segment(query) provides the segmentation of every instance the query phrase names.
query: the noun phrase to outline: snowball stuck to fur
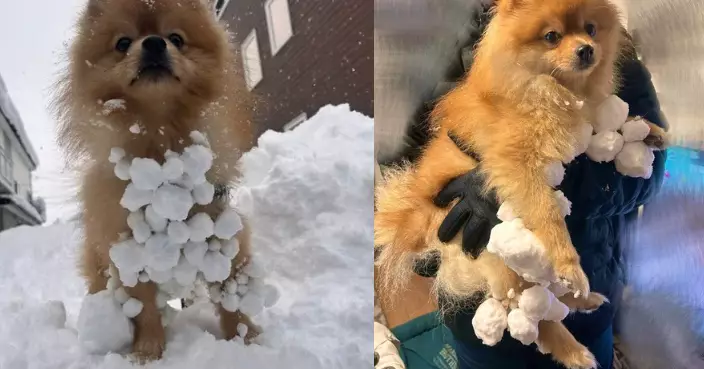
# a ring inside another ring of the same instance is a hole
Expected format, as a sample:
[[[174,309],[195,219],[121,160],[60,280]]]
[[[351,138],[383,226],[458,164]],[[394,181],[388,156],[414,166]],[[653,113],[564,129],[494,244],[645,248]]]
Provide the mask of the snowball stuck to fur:
[[[149,158],[133,158],[130,170],[130,176],[135,187],[141,190],[156,190],[164,181],[161,165],[153,159]]]
[[[129,294],[127,292],[124,287],[120,287],[114,290],[114,297],[116,301],[120,304],[123,304],[129,300],[130,298]]]
[[[193,197],[196,203],[202,205],[206,205],[212,202],[214,197],[215,189],[214,185],[206,181],[201,184],[194,186],[193,191]]]
[[[560,185],[564,178],[565,173],[565,169],[562,163],[557,161],[546,166],[545,170],[547,181],[550,186],[554,188]]]
[[[126,153],[124,149],[117,147],[113,147],[110,152],[108,159],[110,163],[116,164],[125,157]]]
[[[201,145],[206,147],[210,147],[210,145],[205,135],[202,133],[198,131],[192,131],[189,135],[189,136],[194,144]]]
[[[181,286],[187,286],[191,285],[195,282],[198,269],[197,267],[188,262],[185,256],[181,256],[175,268],[174,266],[173,273],[174,278]]]
[[[233,279],[228,279],[225,283],[225,291],[229,294],[235,294],[237,293],[238,283]]]
[[[182,161],[178,157],[176,153],[176,157],[167,157],[166,161],[162,167],[162,171],[164,178],[168,181],[173,181],[179,179],[183,175],[184,171],[184,165]]]
[[[646,122],[642,119],[638,119],[627,122],[621,127],[621,131],[624,138],[625,142],[630,142],[643,141],[647,137],[650,132],[650,128]]]
[[[248,293],[241,298],[239,310],[244,314],[250,317],[255,317],[261,313],[264,307],[264,298],[258,294],[254,293]]]
[[[208,289],[209,294],[211,299],[214,303],[220,303],[222,299],[223,295],[222,291],[221,290],[221,285],[218,283],[216,283],[211,285]]]
[[[148,267],[145,269],[149,276],[149,277],[153,282],[161,284],[169,282],[173,277],[173,269],[161,270],[156,270],[150,267]]]
[[[185,220],[188,216],[188,214],[194,203],[190,191],[171,184],[165,184],[157,189],[152,204],[156,213],[165,218],[171,220],[180,221]]]
[[[239,243],[239,242],[236,238],[232,238],[232,239],[222,242],[221,252],[222,254],[230,259],[233,259],[238,253],[240,248]]]
[[[184,247],[184,255],[190,264],[200,267],[203,263],[203,261],[205,254],[208,250],[208,245],[204,242],[187,242]]]
[[[125,181],[130,180],[130,165],[131,165],[129,161],[125,159],[123,159],[117,162],[114,168],[114,174],[120,179]]]
[[[571,206],[572,204],[570,200],[565,196],[563,192],[558,190],[554,192],[555,197],[558,205],[560,209],[562,216],[564,217],[571,214]]]
[[[548,288],[554,295],[555,296],[559,298],[560,297],[566,294],[571,291],[561,283],[552,283]]]
[[[167,219],[156,213],[152,205],[148,205],[144,212],[145,216],[145,220],[153,232],[165,232],[167,225]],[[180,242],[182,243],[186,241]]]
[[[187,224],[181,221],[174,221],[169,223],[167,230],[167,233],[171,242],[180,244],[185,243],[189,240],[190,236],[190,230]]]
[[[538,327],[537,322],[530,320],[522,309],[514,309],[508,314],[507,321],[508,328],[511,336],[525,345],[530,345],[538,338]]]
[[[138,275],[138,281],[144,283],[146,283],[150,281],[150,279],[148,273],[145,271],[141,271]]]
[[[150,226],[146,221],[144,214],[141,210],[139,210],[130,213],[127,218],[127,223],[132,231],[133,236],[136,241],[140,243],[144,243],[151,235],[152,231]]]
[[[187,224],[189,229],[190,235],[190,241],[196,242],[200,242],[204,241],[209,237],[213,235],[214,229],[214,224],[212,220],[208,214],[204,213],[199,213],[194,215],[187,220]]]
[[[164,234],[159,233],[151,236],[147,241],[145,245],[147,260],[147,265],[153,269],[159,271],[165,271],[177,266],[180,255],[180,245],[171,243],[168,236]]]
[[[143,247],[137,243],[133,238],[125,241],[114,244],[109,251],[109,255],[113,263],[120,270],[120,277],[124,284],[123,274],[132,273],[137,273],[146,266],[146,259]]]
[[[201,270],[207,282],[221,282],[228,278],[231,270],[231,260],[226,257],[219,252],[207,251],[204,256],[201,266]]]
[[[472,320],[472,324],[476,336],[481,339],[484,344],[490,346],[496,345],[503,337],[504,331],[507,327],[507,315],[505,309],[498,300],[491,298],[480,304],[476,311],[475,315]]]
[[[247,265],[242,268],[242,272],[247,274],[250,278],[263,278],[266,273],[264,267],[255,259],[250,259]]]
[[[230,312],[235,312],[240,308],[240,304],[241,300],[239,296],[235,294],[231,294],[227,293],[222,298],[221,304],[224,309]]]
[[[542,320],[549,311],[553,297],[552,293],[547,288],[537,285],[523,291],[519,298],[518,306],[529,319],[536,321]]]
[[[529,282],[542,283],[553,281],[555,279],[553,270],[546,254],[545,248],[535,235],[525,227],[521,219],[515,219],[511,221],[500,223],[492,229],[489,242],[487,246],[488,251],[498,255],[503,259],[507,266]]]
[[[625,102],[615,95],[611,95],[599,105],[596,110],[596,121],[594,124],[594,129],[597,134],[606,131],[616,131],[622,126],[628,117],[629,105]]]
[[[130,318],[134,318],[141,313],[143,306],[142,302],[135,298],[131,298],[126,301],[122,307],[124,315]]]
[[[218,238],[226,240],[232,238],[236,234],[243,229],[243,224],[240,216],[235,209],[229,208],[222,212],[217,218],[215,222],[214,233]]]
[[[193,146],[186,147],[182,156],[181,157],[184,163],[184,170],[194,181],[195,185],[202,183],[205,178],[205,173],[212,167],[213,155],[211,150],[204,146],[198,145],[191,145]]]
[[[136,211],[140,208],[151,203],[154,196],[154,191],[145,190],[141,190],[136,187],[133,183],[128,184],[122,197],[120,203],[121,206],[132,212]]]
[[[587,156],[593,161],[598,162],[608,162],[613,161],[616,156],[622,149],[624,145],[624,139],[618,132],[610,131],[604,131],[592,136],[590,144],[586,151]]]
[[[630,142],[625,144],[622,151],[616,156],[615,163],[617,171],[624,175],[632,177],[649,179],[651,177],[653,169],[654,155],[653,151],[644,143],[640,141],[638,142]]]
[[[552,295],[551,303],[550,308],[543,319],[546,320],[558,322],[564,320],[567,316],[569,314],[569,310],[568,306],[563,303],[554,295]]]
[[[86,296],[83,300],[80,311],[77,324],[78,338],[83,349],[92,354],[99,354],[103,355],[112,352],[118,352],[128,347],[132,344],[133,338],[133,326],[130,320],[125,316],[119,303],[115,301],[109,291],[104,290],[95,294]]]
[[[247,325],[242,323],[238,323],[237,328],[236,327],[239,336],[244,338],[247,334],[248,332],[248,327]]]
[[[497,218],[504,222],[508,222],[513,220],[517,218],[517,217],[512,207],[506,202],[505,202],[503,203],[502,203],[497,212]]]
[[[222,246],[221,242],[220,241],[216,239],[213,239],[208,242],[208,250],[211,251],[220,251]]]

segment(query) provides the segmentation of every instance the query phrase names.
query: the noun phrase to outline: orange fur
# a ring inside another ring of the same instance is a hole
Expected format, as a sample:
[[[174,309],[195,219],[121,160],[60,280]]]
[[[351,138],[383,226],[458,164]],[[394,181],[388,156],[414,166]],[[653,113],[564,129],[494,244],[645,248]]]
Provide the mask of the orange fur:
[[[131,156],[152,158],[163,162],[166,150],[181,151],[190,144],[189,133],[196,130],[206,133],[216,157],[207,178],[212,184],[235,185],[239,175],[236,163],[240,155],[251,147],[250,116],[252,100],[244,85],[243,71],[225,30],[216,20],[207,5],[199,0],[191,0],[146,2],[141,0],[90,0],[79,19],[76,37],[70,50],[68,67],[58,84],[54,106],[59,122],[59,141],[69,164],[81,177],[81,187],[78,196],[82,205],[82,220],[85,236],[80,268],[87,282],[89,293],[95,293],[106,288],[106,272],[110,266],[109,249],[121,232],[129,231],[126,222],[127,211],[118,204],[127,183],[114,176],[113,165],[107,160],[111,147],[122,147]],[[140,360],[160,358],[165,342],[161,318],[155,302],[156,287],[152,282],[127,289],[128,293],[143,302],[144,308],[134,321],[136,326],[133,350]],[[151,34],[165,38],[173,32],[180,33],[186,44],[180,50],[167,40],[167,51],[172,65],[173,77],[163,77],[157,80],[138,79],[142,40]],[[237,323],[244,322],[256,330],[247,317],[221,309],[221,323],[228,339],[234,337]],[[238,236],[242,250],[233,264],[232,272],[249,254],[249,233],[246,229]],[[105,113],[101,102],[112,99],[124,99],[126,109]],[[225,199],[206,207],[194,208],[194,212],[204,211],[214,216],[226,205]],[[126,36],[134,41],[127,54],[115,50],[116,40]],[[140,124],[142,132],[134,135],[129,129],[134,124]]]
[[[437,230],[448,210],[435,207],[431,200],[451,179],[474,168],[476,163],[459,150],[447,136],[449,130],[482,157],[481,170],[487,175],[487,189],[495,190],[501,202],[508,201],[525,223],[544,244],[558,276],[584,295],[584,299],[565,300],[573,310],[586,306],[600,305],[599,294],[589,294],[589,285],[544,172],[546,165],[556,161],[569,161],[574,154],[576,128],[579,123],[592,121],[595,106],[617,89],[616,64],[622,38],[616,8],[606,0],[501,0],[495,10],[495,14],[479,44],[471,71],[460,85],[441,99],[432,114],[435,135],[416,164],[395,170],[378,187],[375,220],[375,245],[383,247],[379,259],[379,268],[385,269],[383,286],[394,287],[386,293],[398,293],[405,282],[410,259],[413,254],[429,248],[442,250],[442,263],[435,282],[436,288],[451,300],[464,301],[479,291],[504,300],[511,288],[518,292],[531,285],[524,282],[497,257],[485,252],[475,259],[462,253],[460,236],[445,246],[437,238]],[[554,358],[572,368],[592,368],[589,351],[578,343],[559,322],[541,331],[540,341],[548,345],[569,335],[572,344],[559,349],[550,347]],[[595,64],[586,69],[577,68],[575,48],[585,44],[594,47]],[[563,35],[557,45],[551,45],[543,37],[550,30]],[[597,34],[592,39],[585,30],[586,22],[596,24]],[[583,101],[584,105],[580,110],[576,101]]]

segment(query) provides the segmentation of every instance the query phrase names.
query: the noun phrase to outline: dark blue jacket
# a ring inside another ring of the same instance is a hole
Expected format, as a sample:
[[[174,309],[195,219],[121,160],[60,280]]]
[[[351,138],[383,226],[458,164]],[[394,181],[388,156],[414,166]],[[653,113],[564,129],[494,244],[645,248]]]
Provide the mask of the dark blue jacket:
[[[612,327],[625,282],[624,263],[622,256],[620,241],[625,224],[635,218],[638,207],[648,202],[659,189],[664,175],[665,152],[656,152],[652,178],[647,180],[623,176],[616,171],[613,163],[596,163],[582,155],[569,165],[561,189],[572,202],[572,214],[565,219],[574,245],[580,254],[583,268],[589,278],[592,290],[603,294],[612,301],[591,314],[576,314],[568,316],[564,323],[581,343],[590,345]],[[649,72],[636,58],[623,62],[621,72],[624,86],[617,95],[629,104],[629,116],[641,116],[658,125],[665,127]],[[481,345],[475,336],[471,324],[473,310],[469,308],[444,319],[457,341]],[[506,356],[520,356],[524,346],[507,336],[494,348]]]

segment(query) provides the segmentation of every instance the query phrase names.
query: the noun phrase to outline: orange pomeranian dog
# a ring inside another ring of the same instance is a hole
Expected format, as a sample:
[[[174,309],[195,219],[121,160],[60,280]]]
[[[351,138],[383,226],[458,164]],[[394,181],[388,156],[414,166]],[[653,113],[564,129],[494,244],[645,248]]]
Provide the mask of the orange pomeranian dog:
[[[542,242],[558,279],[574,293],[559,298],[573,310],[587,311],[599,308],[605,297],[589,291],[589,282],[582,268],[545,171],[550,163],[571,161],[576,154],[579,128],[594,120],[596,106],[617,89],[616,66],[621,44],[625,42],[618,19],[617,9],[607,0],[499,0],[494,9],[494,15],[479,45],[468,77],[439,101],[431,117],[435,133],[416,165],[395,169],[376,190],[375,244],[383,247],[379,257],[379,288],[390,294],[402,289],[412,273],[411,260],[414,253],[438,248],[442,257],[434,288],[457,301],[465,301],[479,291],[506,304],[511,304],[510,289],[519,292],[531,286],[505,265],[498,255],[484,251],[476,259],[462,253],[460,236],[445,245],[437,237],[438,228],[449,210],[436,207],[432,200],[448,182],[476,167],[477,163],[461,150],[449,136],[450,133],[481,158],[481,169],[487,180],[487,190],[494,190],[500,202],[509,202],[516,213]],[[538,347],[569,368],[592,368],[596,365],[593,355],[571,335],[560,322],[542,321],[539,326]]]
[[[215,157],[207,180],[222,189],[232,185],[238,179],[237,162],[240,154],[251,147],[248,111],[251,106],[241,69],[225,29],[218,23],[205,2],[197,0],[163,1],[121,0],[90,0],[79,19],[76,36],[70,51],[70,65],[58,85],[55,106],[59,120],[59,141],[71,166],[77,170],[82,180],[79,193],[85,237],[81,258],[81,272],[87,281],[89,294],[105,290],[111,263],[109,252],[111,245],[118,241],[119,234],[130,230],[126,222],[128,212],[119,205],[127,183],[117,178],[107,158],[112,147],[121,147],[132,157],[150,157],[162,163],[167,149],[179,152],[190,144],[189,133],[198,130],[208,137]],[[144,304],[141,312],[134,318],[135,328],[133,352],[142,361],[161,357],[165,344],[165,334],[156,300],[157,285],[141,282],[126,291]],[[222,329],[228,339],[236,335],[238,322],[251,326],[249,338],[256,334],[256,329],[247,317],[238,312],[230,312],[219,306]],[[205,212],[214,217],[227,205],[226,190],[208,206],[195,206],[192,212]],[[234,260],[231,275],[249,256],[249,237],[246,229],[237,236],[242,249]],[[103,102],[122,100],[122,106],[107,106]],[[129,128],[135,125],[141,128],[138,134]]]

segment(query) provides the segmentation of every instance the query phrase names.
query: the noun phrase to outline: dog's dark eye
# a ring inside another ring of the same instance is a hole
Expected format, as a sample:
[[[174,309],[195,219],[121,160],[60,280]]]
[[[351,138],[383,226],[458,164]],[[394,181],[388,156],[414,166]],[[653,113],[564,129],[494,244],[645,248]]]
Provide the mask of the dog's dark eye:
[[[115,46],[116,50],[123,53],[127,52],[132,43],[132,39],[125,37],[121,37],[117,42]]]
[[[549,31],[551,32],[546,33],[544,37],[546,41],[552,44],[556,44],[560,40],[561,36],[558,32],[553,31]]]
[[[182,48],[184,44],[184,42],[183,38],[179,35],[175,33],[173,33],[168,36],[169,41],[177,48]]]
[[[593,24],[590,23],[585,25],[585,30],[587,34],[591,37],[595,37],[597,32],[596,28],[597,27]]]

